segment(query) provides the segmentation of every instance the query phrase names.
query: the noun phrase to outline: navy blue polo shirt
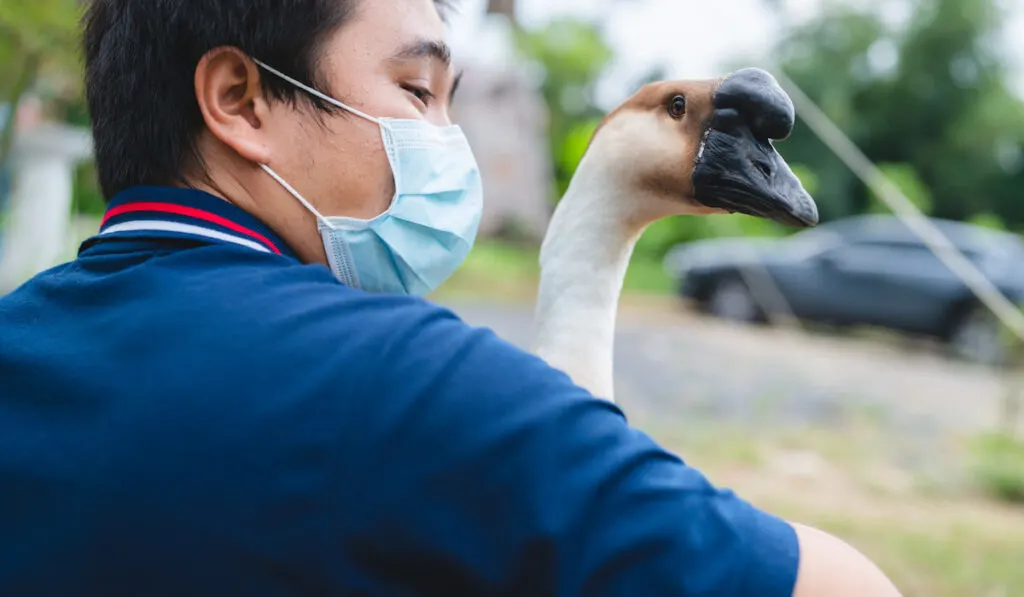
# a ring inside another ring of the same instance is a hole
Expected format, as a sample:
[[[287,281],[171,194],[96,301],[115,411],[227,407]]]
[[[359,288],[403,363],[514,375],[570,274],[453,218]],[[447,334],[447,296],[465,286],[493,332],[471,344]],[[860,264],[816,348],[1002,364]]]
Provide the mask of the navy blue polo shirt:
[[[76,260],[43,273],[0,300],[0,596],[269,596],[334,595],[414,596],[539,595],[789,597],[799,561],[793,528],[710,483],[698,472],[627,423],[619,409],[574,385],[567,376],[483,329],[470,327],[448,310],[416,298],[369,294],[342,286],[323,265],[303,265],[273,231],[240,209],[200,191],[139,187],[114,198],[99,234],[84,243]]]

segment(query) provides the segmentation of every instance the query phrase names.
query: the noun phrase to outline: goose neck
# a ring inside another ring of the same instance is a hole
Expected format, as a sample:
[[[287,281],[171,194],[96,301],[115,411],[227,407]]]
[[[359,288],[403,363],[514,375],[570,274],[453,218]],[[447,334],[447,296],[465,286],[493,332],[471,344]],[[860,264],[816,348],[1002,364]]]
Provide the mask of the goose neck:
[[[643,227],[630,225],[629,213],[620,207],[624,195],[614,192],[614,185],[603,184],[599,177],[589,180],[578,172],[570,188],[555,211],[541,250],[541,273],[536,314],[535,352],[553,366],[564,371],[579,385],[601,398],[614,400],[612,374],[616,317],[619,299],[630,258]]]

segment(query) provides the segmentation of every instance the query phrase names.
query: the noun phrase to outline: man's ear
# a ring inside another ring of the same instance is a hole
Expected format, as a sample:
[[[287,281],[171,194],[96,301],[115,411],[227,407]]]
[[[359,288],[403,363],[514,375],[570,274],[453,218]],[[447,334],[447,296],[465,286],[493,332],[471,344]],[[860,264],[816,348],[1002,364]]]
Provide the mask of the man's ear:
[[[261,89],[259,67],[236,47],[220,47],[211,50],[201,58],[196,68],[194,83],[197,101],[207,127],[214,136],[246,159],[259,164],[269,163],[269,151],[262,129],[269,112],[269,105]]]

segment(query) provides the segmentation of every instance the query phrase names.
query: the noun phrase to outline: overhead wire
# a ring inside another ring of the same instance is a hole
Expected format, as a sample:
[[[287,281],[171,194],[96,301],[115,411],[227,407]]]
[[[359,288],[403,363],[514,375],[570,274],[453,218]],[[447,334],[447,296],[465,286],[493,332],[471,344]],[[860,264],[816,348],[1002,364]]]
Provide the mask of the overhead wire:
[[[952,273],[963,282],[979,301],[986,307],[1020,340],[1024,341],[1024,313],[971,262],[928,217],[923,214],[906,196],[842,131],[825,113],[780,67],[771,68],[780,84],[793,100],[798,115],[829,149],[867,186],[891,209],[896,217],[905,224]]]

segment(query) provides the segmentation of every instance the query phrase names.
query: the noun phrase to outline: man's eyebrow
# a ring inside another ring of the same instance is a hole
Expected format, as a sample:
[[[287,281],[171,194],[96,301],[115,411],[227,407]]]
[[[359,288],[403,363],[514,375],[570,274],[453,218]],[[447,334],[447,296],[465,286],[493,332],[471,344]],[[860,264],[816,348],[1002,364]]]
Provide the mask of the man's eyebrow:
[[[464,71],[460,71],[454,78],[452,84],[451,89],[449,93],[448,101],[449,105],[454,102],[455,95],[457,91],[464,74]]]
[[[420,39],[404,46],[398,50],[391,60],[398,61],[423,58],[428,58],[440,61],[446,68],[450,66],[452,58],[452,50],[444,41],[434,40]]]

